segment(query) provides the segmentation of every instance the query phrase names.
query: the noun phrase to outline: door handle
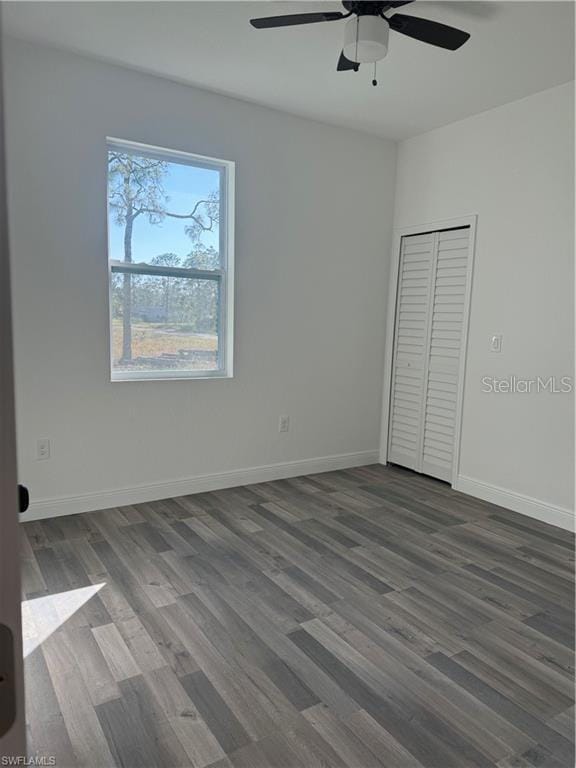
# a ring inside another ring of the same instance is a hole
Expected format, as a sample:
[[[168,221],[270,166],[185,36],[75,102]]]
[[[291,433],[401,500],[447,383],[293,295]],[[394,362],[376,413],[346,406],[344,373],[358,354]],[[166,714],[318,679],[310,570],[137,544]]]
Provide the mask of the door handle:
[[[22,513],[26,512],[29,506],[30,497],[28,489],[19,483],[18,487],[19,507],[19,512]]]

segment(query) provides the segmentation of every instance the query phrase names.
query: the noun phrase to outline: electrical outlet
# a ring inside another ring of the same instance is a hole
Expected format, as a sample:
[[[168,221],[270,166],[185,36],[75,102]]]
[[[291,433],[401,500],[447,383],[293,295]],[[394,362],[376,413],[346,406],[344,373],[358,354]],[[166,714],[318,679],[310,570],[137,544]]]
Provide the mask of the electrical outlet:
[[[279,419],[278,431],[282,433],[283,432],[288,432],[290,427],[290,417],[286,415],[281,415]]]
[[[493,335],[490,340],[490,351],[498,353],[502,351],[502,335]]]
[[[45,460],[50,459],[51,453],[51,444],[49,439],[38,439],[36,447],[36,460]]]

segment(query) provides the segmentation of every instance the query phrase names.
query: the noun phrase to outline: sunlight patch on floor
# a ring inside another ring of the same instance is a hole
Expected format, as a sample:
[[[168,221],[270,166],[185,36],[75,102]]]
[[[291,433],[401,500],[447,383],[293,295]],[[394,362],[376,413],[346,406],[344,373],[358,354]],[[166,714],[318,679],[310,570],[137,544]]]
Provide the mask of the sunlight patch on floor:
[[[55,631],[66,622],[69,618],[92,598],[106,583],[105,582],[98,584],[27,600],[22,602],[22,622],[24,659],[38,647]]]

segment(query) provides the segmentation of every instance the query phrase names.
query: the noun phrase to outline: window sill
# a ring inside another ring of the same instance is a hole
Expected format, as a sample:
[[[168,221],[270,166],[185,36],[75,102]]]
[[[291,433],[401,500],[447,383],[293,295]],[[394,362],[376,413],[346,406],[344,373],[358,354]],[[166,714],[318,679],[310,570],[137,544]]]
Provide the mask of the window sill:
[[[233,379],[233,373],[223,372],[196,372],[192,373],[178,372],[174,372],[174,374],[165,374],[152,373],[149,375],[144,375],[140,373],[136,375],[124,375],[112,376],[109,383],[146,382],[155,381],[153,382],[204,380],[212,380]]]

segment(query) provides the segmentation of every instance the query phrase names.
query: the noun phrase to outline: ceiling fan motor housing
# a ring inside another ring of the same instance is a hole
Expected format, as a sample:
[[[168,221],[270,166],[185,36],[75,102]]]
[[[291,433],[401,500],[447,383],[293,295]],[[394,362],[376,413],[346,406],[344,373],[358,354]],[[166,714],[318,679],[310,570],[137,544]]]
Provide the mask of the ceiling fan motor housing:
[[[351,19],[346,23],[345,31],[343,53],[350,61],[361,63],[370,63],[378,61],[386,56],[388,49],[389,25],[386,19],[378,15],[366,14]]]

